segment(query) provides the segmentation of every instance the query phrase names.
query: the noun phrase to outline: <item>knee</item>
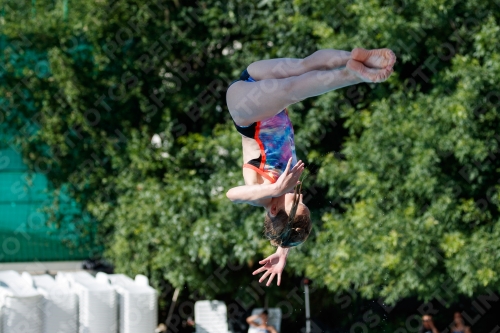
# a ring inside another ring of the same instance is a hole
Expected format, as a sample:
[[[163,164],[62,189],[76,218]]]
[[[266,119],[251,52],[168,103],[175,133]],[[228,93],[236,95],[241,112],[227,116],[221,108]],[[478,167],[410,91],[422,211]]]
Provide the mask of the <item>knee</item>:
[[[249,65],[248,65],[246,69],[249,75],[253,78],[257,80],[260,80],[260,77],[257,62],[259,61],[254,61],[256,62],[253,62]]]
[[[302,60],[302,66],[304,67],[304,71],[307,72],[315,70],[326,70],[333,69],[328,66],[324,60],[325,56],[324,54],[324,50],[318,50]]]
[[[303,59],[300,59],[300,64],[303,69],[304,72],[306,72],[319,69],[317,68],[317,63],[314,59],[314,55],[319,51],[316,51],[316,52],[307,57]]]

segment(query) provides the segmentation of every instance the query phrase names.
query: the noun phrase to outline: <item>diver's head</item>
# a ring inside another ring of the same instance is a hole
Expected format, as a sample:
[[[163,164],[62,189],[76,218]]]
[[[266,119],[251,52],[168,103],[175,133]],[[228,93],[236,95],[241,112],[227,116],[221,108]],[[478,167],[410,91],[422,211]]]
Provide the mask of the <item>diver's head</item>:
[[[304,242],[309,235],[312,228],[312,222],[310,216],[310,212],[306,205],[302,202],[303,199],[298,186],[294,193],[288,193],[272,199],[270,203],[266,208],[265,225],[265,235],[271,242],[272,246],[291,247],[296,246]]]

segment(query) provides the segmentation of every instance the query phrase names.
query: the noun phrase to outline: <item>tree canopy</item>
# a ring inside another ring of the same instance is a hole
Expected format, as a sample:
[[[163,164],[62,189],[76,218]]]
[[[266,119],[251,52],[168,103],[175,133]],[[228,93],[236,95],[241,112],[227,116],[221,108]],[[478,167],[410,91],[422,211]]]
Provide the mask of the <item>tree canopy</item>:
[[[4,3],[1,13],[0,130],[15,137],[7,144],[20,146],[32,170],[46,174],[55,191],[52,220],[60,223],[58,193],[68,193],[98,227],[105,254],[121,272],[149,274],[157,282],[165,279],[178,288],[186,285],[208,295],[214,292],[203,283],[216,267],[232,262],[251,265],[274,250],[262,236],[263,216],[261,209],[231,204],[224,194],[232,186],[242,184],[240,135],[233,128],[225,103],[225,90],[246,66],[255,60],[282,57],[303,57],[323,48],[345,49],[390,47],[398,57],[394,75],[384,84],[364,84],[308,99],[291,107],[299,157],[309,162],[304,194],[314,217],[313,236],[291,254],[285,275],[306,275],[332,291],[356,289],[366,298],[385,297],[390,303],[411,295],[427,300],[445,282],[457,296],[477,293],[487,289],[500,290],[500,238],[499,199],[500,135],[499,106],[500,51],[499,36],[500,4],[496,1],[398,1],[296,0],[292,2],[266,1],[138,1],[134,0],[57,2],[41,0]],[[233,279],[221,292],[233,291],[238,282]]]

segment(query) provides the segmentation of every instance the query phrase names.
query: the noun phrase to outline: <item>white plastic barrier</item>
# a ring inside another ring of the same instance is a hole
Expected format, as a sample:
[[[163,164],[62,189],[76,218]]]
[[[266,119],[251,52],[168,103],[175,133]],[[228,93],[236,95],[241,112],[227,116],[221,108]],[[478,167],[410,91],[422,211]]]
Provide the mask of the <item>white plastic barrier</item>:
[[[207,300],[202,301],[197,301],[195,304],[195,321],[196,333],[228,333],[227,310],[226,306],[224,302],[215,300],[211,301]]]
[[[156,290],[143,282],[139,283],[122,274],[113,274],[99,273],[95,276],[97,280],[104,283],[110,283],[115,290],[118,296],[119,316],[119,333],[154,333],[157,325],[157,313],[158,309],[157,300],[158,296]]]
[[[149,286],[149,278],[146,276],[141,274],[137,274],[135,278],[135,282],[139,285],[145,286]]]
[[[42,309],[43,299],[42,295],[35,290],[29,283],[22,278],[20,274],[14,271],[0,271],[0,333],[14,333],[25,332],[42,333]]]
[[[43,295],[44,299],[43,304],[43,315],[42,313],[43,324],[42,333],[78,333],[78,319],[77,296],[70,288],[69,284],[61,281],[57,282],[51,276],[46,274],[42,275],[36,275],[32,276],[25,271],[22,275],[23,278],[35,287],[38,292]]]
[[[279,333],[281,328],[282,312],[280,308],[269,308],[268,310],[267,308],[268,314],[268,325],[274,327]],[[252,310],[252,315],[254,315],[262,313],[265,309],[263,308],[256,308]],[[248,333],[259,333],[262,332],[253,327],[249,327]]]
[[[117,316],[117,298],[114,289],[108,284],[98,282],[93,276],[86,272],[66,273],[59,272],[56,276],[56,281],[61,282],[67,281],[70,285],[72,290],[78,295],[78,310],[79,333],[118,333]]]

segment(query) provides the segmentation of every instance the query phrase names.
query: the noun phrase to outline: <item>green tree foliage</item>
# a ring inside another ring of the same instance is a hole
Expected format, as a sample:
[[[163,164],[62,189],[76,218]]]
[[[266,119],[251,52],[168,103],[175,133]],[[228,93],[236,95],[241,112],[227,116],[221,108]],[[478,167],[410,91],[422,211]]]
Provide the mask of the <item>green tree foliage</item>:
[[[337,31],[327,23],[331,17],[318,6],[316,14],[303,19],[322,37],[321,48],[344,43],[373,47],[386,44],[397,51],[400,60],[396,74],[386,86],[376,86],[369,94],[372,101],[342,108],[341,114],[349,131],[339,160],[331,154],[321,160],[318,182],[328,188],[328,197],[339,203],[338,208],[324,213],[316,247],[312,249],[306,272],[322,280],[332,290],[348,288],[352,282],[367,297],[385,296],[391,302],[403,296],[416,295],[430,299],[442,285],[446,285],[456,294],[470,295],[487,287],[499,288],[500,279],[498,272],[499,245],[495,240],[500,233],[498,181],[500,145],[499,109],[500,103],[498,85],[500,74],[498,39],[498,3],[445,2],[437,7],[429,1],[419,9],[421,2],[395,7],[373,2],[365,4],[342,3],[342,14],[361,25],[362,31],[342,22]],[[322,103],[334,105],[336,96],[332,94],[321,97]],[[326,263],[319,266],[312,264],[319,260]]]
[[[188,285],[211,294],[203,282],[216,266],[231,262],[250,263],[273,250],[262,237],[262,212],[254,208],[230,204],[224,194],[229,187],[242,183],[240,140],[231,123],[223,98],[227,86],[251,61],[279,57],[304,57],[320,48],[391,47],[398,57],[394,75],[384,85],[365,84],[309,99],[292,107],[299,157],[310,162],[306,194],[315,219],[314,236],[291,255],[286,275],[305,273],[332,291],[354,288],[367,298],[382,296],[391,302],[412,294],[428,300],[444,283],[456,294],[471,295],[487,288],[500,289],[500,233],[498,180],[500,149],[499,105],[500,47],[498,42],[500,3],[493,1],[356,1],[296,0],[292,2],[264,1],[179,1],[165,2],[72,0],[66,12],[58,1],[6,2],[0,20],[3,34],[1,85],[3,131],[13,131],[33,169],[46,173],[56,190],[69,183],[69,192],[98,223],[106,252],[120,271],[149,274],[158,281],[164,278],[176,286]],[[238,283],[234,281],[226,286],[228,292]]]

